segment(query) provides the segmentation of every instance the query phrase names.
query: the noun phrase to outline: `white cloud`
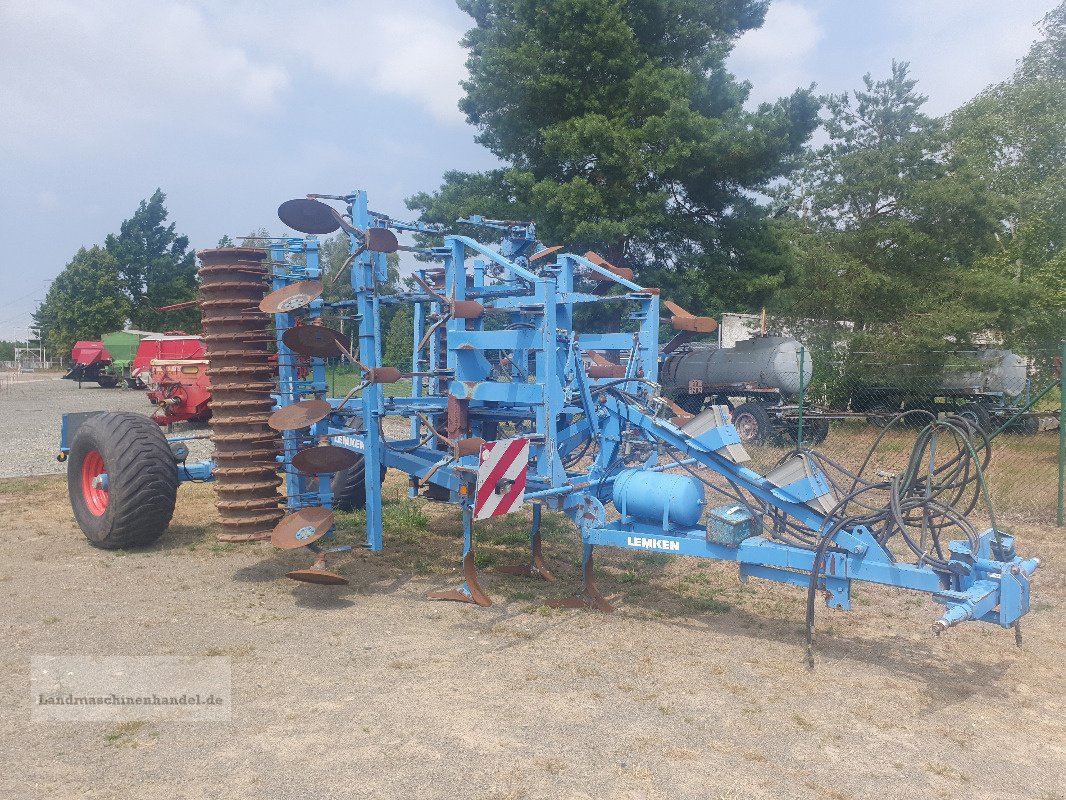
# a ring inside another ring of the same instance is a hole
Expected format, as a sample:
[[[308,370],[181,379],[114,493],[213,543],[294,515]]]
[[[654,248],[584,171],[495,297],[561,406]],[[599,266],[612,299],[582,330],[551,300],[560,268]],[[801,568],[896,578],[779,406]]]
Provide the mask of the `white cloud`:
[[[290,29],[290,35],[278,43],[312,66],[322,79],[358,89],[367,94],[402,98],[426,109],[440,122],[461,124],[462,116],[457,107],[461,92],[459,81],[466,77],[465,52],[458,43],[470,21],[455,9],[429,3],[404,0],[370,8],[358,0],[346,0],[324,9],[312,16],[301,14]]]
[[[912,75],[919,79],[919,89],[931,98],[925,110],[934,114],[944,114],[964,103],[989,85],[1007,79],[1020,59],[1040,34],[1035,25],[1055,4],[1055,0],[1015,0],[1005,3],[1000,0],[939,0],[933,4],[925,0],[901,0],[891,6],[899,23],[909,34],[898,46],[898,58],[912,62]]]
[[[259,113],[276,107],[289,79],[281,67],[257,59],[225,37],[198,7],[174,0],[159,3],[121,0],[105,3],[84,3],[73,0],[18,0],[0,5],[0,109],[0,143],[23,153],[39,152],[58,143],[96,148],[117,137],[120,141],[127,126],[145,123],[175,125],[198,113],[202,122],[213,114],[234,111]]]
[[[763,26],[741,36],[729,60],[729,68],[741,78],[750,80],[753,84],[751,102],[773,101],[811,83],[810,60],[824,34],[815,12],[805,4],[794,0],[780,0],[771,4]]]

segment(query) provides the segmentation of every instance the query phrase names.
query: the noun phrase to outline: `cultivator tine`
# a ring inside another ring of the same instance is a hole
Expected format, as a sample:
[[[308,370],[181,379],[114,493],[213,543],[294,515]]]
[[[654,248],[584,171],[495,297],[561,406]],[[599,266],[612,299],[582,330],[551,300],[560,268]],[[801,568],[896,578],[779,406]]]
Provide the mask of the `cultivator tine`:
[[[593,545],[585,545],[584,550],[582,578],[582,591],[577,596],[547,600],[545,605],[552,607],[565,608],[594,609],[605,613],[613,613],[617,609],[599,590],[594,578],[593,567]]]
[[[533,506],[534,521],[530,539],[530,563],[521,565],[500,566],[494,569],[496,573],[526,577],[539,578],[549,583],[555,583],[556,579],[544,561],[542,551],[542,538],[540,530],[540,524],[541,506],[538,504]]]
[[[563,249],[561,245],[557,246],[547,247],[529,257],[529,261],[532,262],[542,259]]]
[[[488,607],[492,605],[492,601],[480,587],[477,578],[477,573],[472,552],[467,552],[463,559],[464,584],[456,589],[431,592],[426,595],[428,599],[470,603],[483,607]]]

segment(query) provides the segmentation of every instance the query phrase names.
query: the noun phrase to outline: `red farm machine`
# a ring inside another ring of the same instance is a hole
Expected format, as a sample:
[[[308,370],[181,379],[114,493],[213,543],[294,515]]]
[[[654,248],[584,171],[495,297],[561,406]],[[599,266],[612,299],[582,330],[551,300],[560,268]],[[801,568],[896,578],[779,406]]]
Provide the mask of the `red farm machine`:
[[[157,409],[152,418],[159,424],[166,425],[182,421],[205,422],[210,415],[210,390],[204,341],[198,336],[190,336],[181,331],[158,333],[135,331],[121,331],[103,335],[101,341],[78,341],[72,351],[72,367],[64,377],[79,382],[95,382],[106,388],[113,388],[122,383],[129,388],[148,389],[147,398]]]

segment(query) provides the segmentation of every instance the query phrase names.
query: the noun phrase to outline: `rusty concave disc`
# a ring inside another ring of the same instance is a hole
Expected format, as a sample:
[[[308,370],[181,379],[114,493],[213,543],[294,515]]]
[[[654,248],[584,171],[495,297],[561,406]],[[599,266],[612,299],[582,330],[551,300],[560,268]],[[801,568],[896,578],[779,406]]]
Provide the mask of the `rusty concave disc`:
[[[345,585],[349,583],[347,579],[335,573],[322,569],[311,568],[307,569],[296,570],[286,573],[286,577],[290,579],[302,582],[324,585]]]
[[[260,310],[268,314],[281,313],[287,313],[307,306],[322,295],[324,288],[322,283],[318,281],[301,281],[274,291],[265,296],[259,305]]]
[[[274,546],[280,549],[293,549],[306,546],[316,541],[326,534],[334,526],[334,517],[330,510],[318,507],[307,507],[287,516],[275,527],[272,533],[271,540]]]
[[[366,238],[366,246],[369,251],[383,253],[392,253],[397,251],[398,247],[398,240],[393,232],[385,228],[376,227],[372,227],[367,231]]]
[[[282,342],[293,351],[304,356],[324,358],[331,357],[340,357],[347,346],[347,340],[343,335],[329,328],[318,325],[305,325],[291,328],[283,333]]]
[[[345,448],[330,445],[307,448],[298,452],[293,458],[292,463],[297,470],[306,474],[312,474],[333,473],[344,470],[355,464],[358,458],[357,454]]]
[[[332,410],[330,403],[324,400],[305,400],[281,408],[273,413],[268,420],[268,425],[273,429],[279,431],[290,431],[305,428],[328,417]]]
[[[294,199],[282,203],[278,209],[279,219],[287,226],[297,231],[307,234],[324,234],[331,233],[339,229],[340,225],[335,215],[335,211],[329,206],[314,199]]]

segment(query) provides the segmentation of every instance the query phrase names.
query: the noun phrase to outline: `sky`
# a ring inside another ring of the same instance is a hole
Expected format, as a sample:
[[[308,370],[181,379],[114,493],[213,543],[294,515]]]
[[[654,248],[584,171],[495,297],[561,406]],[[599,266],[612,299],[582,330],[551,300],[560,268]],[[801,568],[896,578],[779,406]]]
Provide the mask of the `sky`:
[[[201,0],[0,0],[0,339],[26,338],[30,317],[52,280],[80,247],[101,244],[159,186],[166,194],[170,218],[195,248],[212,247],[224,233],[236,237],[260,227],[282,234],[275,210],[281,201],[313,192],[333,195],[366,188],[373,208],[406,220],[405,196],[438,187],[444,170],[483,170],[496,164],[457,108],[466,57],[459,40],[472,21],[449,0],[304,0],[234,0],[224,3]],[[742,37],[727,63],[733,74],[752,83],[750,106],[816,83],[820,92],[841,92],[860,86],[863,73],[885,78],[893,59],[909,61],[933,116],[950,112],[990,84],[1005,79],[1039,34],[1035,25],[1059,0],[773,0],[764,26]]]

